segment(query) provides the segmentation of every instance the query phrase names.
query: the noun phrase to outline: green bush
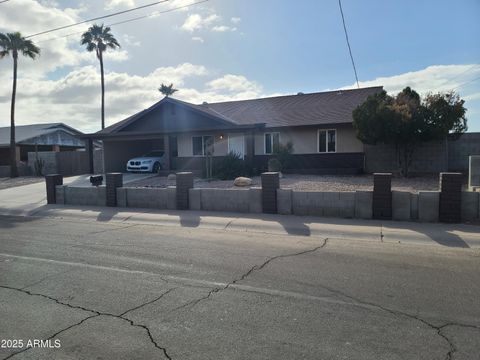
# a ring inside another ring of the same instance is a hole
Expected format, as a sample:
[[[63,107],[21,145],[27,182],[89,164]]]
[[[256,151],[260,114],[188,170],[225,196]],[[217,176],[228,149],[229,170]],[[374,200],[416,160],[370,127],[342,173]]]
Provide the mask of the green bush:
[[[245,164],[243,159],[238,155],[236,153],[230,152],[215,166],[214,172],[214,176],[222,180],[231,180],[237,178],[235,177],[244,176],[246,173]]]

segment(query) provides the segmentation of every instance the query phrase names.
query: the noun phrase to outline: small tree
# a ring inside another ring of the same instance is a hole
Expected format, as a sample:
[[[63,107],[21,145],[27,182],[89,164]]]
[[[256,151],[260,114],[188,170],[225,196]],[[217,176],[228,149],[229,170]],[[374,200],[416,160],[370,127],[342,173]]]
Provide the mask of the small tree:
[[[464,101],[454,92],[433,94],[428,95],[422,100],[419,94],[408,87],[394,97],[388,95],[385,91],[369,96],[366,101],[353,111],[353,125],[360,140],[365,143],[374,145],[380,143],[395,145],[397,162],[401,173],[407,178],[414,153],[416,149],[422,142],[445,139],[448,135],[459,136],[467,130],[467,122],[465,115]]]
[[[167,97],[168,97],[178,91],[178,89],[175,89],[173,83],[172,83],[169,85],[164,84],[162,83],[158,90],[161,93]]]

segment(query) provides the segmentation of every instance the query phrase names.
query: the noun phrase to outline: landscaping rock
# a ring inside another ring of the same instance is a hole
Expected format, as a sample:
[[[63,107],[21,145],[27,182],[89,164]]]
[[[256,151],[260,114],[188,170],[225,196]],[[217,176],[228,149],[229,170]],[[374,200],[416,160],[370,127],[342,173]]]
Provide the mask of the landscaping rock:
[[[237,177],[234,181],[234,186],[243,187],[247,186],[251,186],[252,184],[252,179],[245,177]]]
[[[176,174],[172,173],[168,175],[167,180],[176,180]]]

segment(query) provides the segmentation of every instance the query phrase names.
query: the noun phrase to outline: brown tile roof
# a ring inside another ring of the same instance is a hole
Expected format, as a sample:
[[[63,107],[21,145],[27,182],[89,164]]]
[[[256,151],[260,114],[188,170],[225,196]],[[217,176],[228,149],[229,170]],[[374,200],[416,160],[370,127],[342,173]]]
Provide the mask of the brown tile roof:
[[[98,132],[97,135],[116,133],[126,126],[133,123],[144,115],[156,109],[165,102],[175,103],[216,119],[223,124],[230,124],[234,127],[241,125],[265,124],[266,127],[276,127],[352,123],[352,111],[365,100],[368,96],[383,91],[383,86],[357,89],[339,90],[306,94],[292,95],[247,100],[212,103],[197,105],[171,98],[165,98],[148,108]]]
[[[346,90],[339,90],[307,94],[283,96],[250,100],[213,103],[202,105],[196,105],[196,107],[213,110],[241,125],[247,124],[264,123],[268,127],[311,125],[325,124],[348,123],[352,122],[352,111],[365,100],[368,96],[383,91],[383,86]]]

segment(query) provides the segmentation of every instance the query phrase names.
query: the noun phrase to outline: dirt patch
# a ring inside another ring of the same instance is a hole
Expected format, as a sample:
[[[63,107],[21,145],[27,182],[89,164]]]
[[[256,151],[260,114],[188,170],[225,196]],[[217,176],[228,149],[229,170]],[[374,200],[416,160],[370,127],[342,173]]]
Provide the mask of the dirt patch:
[[[361,190],[366,191],[373,190],[373,175],[367,175],[344,176],[322,175],[295,175],[285,174],[280,181],[281,188],[290,188],[295,190],[312,191],[352,191]],[[415,192],[419,191],[438,190],[438,176],[420,176],[422,177],[402,178],[392,178],[392,189],[394,190]],[[169,180],[165,177],[158,176],[129,183],[128,187],[166,187],[175,185],[175,180]],[[195,179],[194,184],[195,188],[235,188],[232,180],[220,181],[222,180],[213,180]],[[257,187],[261,186],[260,177],[253,177],[252,187]]]
[[[18,177],[16,178],[0,178],[0,190],[3,189],[27,185],[44,181],[44,177]]]

